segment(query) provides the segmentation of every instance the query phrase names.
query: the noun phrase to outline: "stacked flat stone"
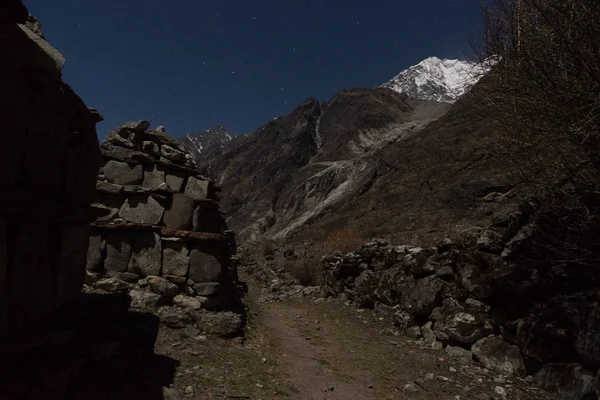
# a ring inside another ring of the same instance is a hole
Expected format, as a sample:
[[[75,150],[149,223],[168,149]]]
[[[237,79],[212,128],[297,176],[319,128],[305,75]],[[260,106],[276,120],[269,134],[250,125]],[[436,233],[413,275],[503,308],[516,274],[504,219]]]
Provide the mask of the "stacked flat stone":
[[[104,213],[92,225],[93,231],[88,252],[87,269],[94,274],[106,275],[128,282],[149,277],[162,277],[179,288],[169,293],[173,296],[180,292],[192,296],[200,296],[205,308],[218,309],[226,308],[236,288],[237,272],[231,258],[235,252],[234,236],[227,228],[219,208],[218,187],[211,181],[197,174],[194,162],[189,154],[181,150],[177,141],[166,134],[163,127],[150,131],[148,121],[138,121],[124,124],[109,134],[107,140],[100,145],[104,162],[97,181],[98,202],[94,205]]]

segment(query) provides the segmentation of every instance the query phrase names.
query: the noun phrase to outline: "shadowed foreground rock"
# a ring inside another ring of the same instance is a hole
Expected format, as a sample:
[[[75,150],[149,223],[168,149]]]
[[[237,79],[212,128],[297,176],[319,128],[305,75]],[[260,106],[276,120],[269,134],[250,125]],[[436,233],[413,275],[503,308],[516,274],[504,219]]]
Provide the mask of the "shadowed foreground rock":
[[[0,51],[4,55],[0,67],[0,121],[2,141],[0,148],[0,364],[0,399],[89,399],[128,398],[161,399],[163,386],[171,384],[175,365],[173,360],[154,356],[153,351],[159,325],[158,318],[150,314],[129,312],[131,298],[126,295],[82,295],[90,224],[97,216],[91,206],[96,197],[96,178],[101,159],[95,126],[102,116],[88,108],[60,77],[65,58],[44,40],[40,22],[30,16],[20,1],[10,0],[0,3]]]

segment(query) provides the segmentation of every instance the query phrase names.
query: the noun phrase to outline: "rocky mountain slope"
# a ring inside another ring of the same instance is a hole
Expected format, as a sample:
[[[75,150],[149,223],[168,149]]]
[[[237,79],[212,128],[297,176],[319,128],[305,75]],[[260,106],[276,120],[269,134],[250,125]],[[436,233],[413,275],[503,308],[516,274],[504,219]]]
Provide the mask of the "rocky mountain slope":
[[[406,94],[410,97],[423,100],[432,100],[450,103],[454,103],[459,98],[471,89],[474,84],[488,71],[485,66],[471,62],[458,60],[442,59],[435,57],[430,57],[411,67],[401,72],[382,86]]]
[[[383,148],[412,137],[431,122],[448,112],[449,104],[415,100],[385,88],[372,89],[348,89],[340,91],[330,101],[321,103],[314,99],[308,99],[287,116],[273,120],[245,138],[243,145],[228,146],[223,155],[199,160],[200,172],[210,176],[223,188],[224,208],[228,217],[228,224],[237,231],[242,239],[255,239],[265,232],[268,236],[284,237],[363,196],[381,176],[400,160],[382,160],[378,154]]]
[[[209,154],[220,153],[222,148],[229,142],[232,140],[232,137],[222,125],[218,125],[213,128],[207,129],[201,132],[187,134],[179,140],[184,150],[190,154],[197,162],[201,157],[208,157],[205,155]]]

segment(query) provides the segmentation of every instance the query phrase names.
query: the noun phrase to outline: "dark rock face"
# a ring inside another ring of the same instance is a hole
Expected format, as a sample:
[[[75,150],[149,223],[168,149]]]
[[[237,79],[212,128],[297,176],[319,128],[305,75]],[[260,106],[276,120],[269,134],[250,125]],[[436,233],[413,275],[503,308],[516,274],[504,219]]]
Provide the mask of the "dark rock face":
[[[160,322],[155,315],[129,312],[130,297],[120,293],[128,290],[131,284],[120,279],[131,277],[125,272],[128,262],[116,254],[131,252],[128,239],[118,243],[93,234],[90,241],[96,250],[87,254],[87,261],[92,271],[87,282],[96,286],[98,291],[112,291],[113,295],[87,294],[85,263],[91,224],[98,214],[90,205],[96,198],[96,177],[102,161],[94,124],[102,119],[98,112],[89,109],[62,79],[63,56],[46,42],[40,24],[18,0],[0,1],[0,49],[4,57],[0,67],[0,119],[2,142],[0,149],[0,337],[0,357],[3,366],[0,370],[0,389],[2,399],[61,399],[106,398],[115,396],[153,398],[172,381],[174,364],[158,366],[153,352]],[[105,277],[94,272],[103,269],[108,258],[114,270]],[[156,375],[155,366],[166,373]],[[152,375],[150,383],[142,381]]]
[[[0,84],[2,91],[0,102],[0,120],[3,142],[0,153],[0,336],[15,335],[42,325],[66,304],[78,299],[85,277],[82,265],[88,240],[89,222],[94,218],[89,207],[95,196],[94,178],[101,162],[95,127],[96,119],[84,103],[61,78],[61,69],[65,59],[40,36],[41,32],[20,1],[10,0],[0,4],[0,46],[4,59],[0,66]]]

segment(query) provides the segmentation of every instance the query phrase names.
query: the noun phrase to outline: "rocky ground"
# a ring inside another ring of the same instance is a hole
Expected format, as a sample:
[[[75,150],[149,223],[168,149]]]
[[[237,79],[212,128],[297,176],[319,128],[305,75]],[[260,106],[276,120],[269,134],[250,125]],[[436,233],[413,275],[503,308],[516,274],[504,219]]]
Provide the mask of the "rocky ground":
[[[251,282],[251,289],[246,300],[250,314],[245,339],[218,339],[202,335],[186,338],[183,333],[162,326],[156,348],[156,353],[179,361],[173,386],[165,389],[165,399],[278,399],[283,398],[307,400],[312,399],[550,399],[556,398],[532,385],[525,379],[504,376],[486,369],[471,359],[471,354],[460,349],[428,349],[423,343],[401,335],[390,327],[391,323],[371,310],[360,310],[338,299],[322,299],[314,293],[304,296],[292,296],[282,301],[274,301],[264,294],[271,289],[258,289],[256,282]]]

